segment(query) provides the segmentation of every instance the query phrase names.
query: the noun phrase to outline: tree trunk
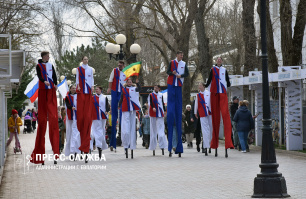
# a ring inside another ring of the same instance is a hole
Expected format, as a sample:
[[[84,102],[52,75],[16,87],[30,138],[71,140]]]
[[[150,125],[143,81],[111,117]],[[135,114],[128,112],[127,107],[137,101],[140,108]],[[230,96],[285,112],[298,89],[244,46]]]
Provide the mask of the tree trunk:
[[[280,12],[281,32],[281,47],[282,51],[283,65],[286,66],[290,66],[291,64],[291,56],[293,47],[292,46],[292,11],[290,3],[290,0],[280,0]]]
[[[254,18],[254,12],[255,0],[243,0],[242,3],[243,9],[242,13],[243,25],[243,37],[244,41],[245,53],[244,58],[245,56],[244,63],[244,73],[243,75],[247,76],[249,71],[250,71],[254,70],[254,66],[257,65],[256,52],[256,39],[255,35]]]
[[[181,30],[179,38],[177,42],[179,49],[184,52],[184,60],[188,66],[189,54],[189,43],[191,31],[193,23],[195,16],[194,14],[197,8],[197,1],[195,0],[191,0],[190,2],[189,9],[189,13],[186,20],[184,25],[181,26]],[[190,74],[188,77],[184,78],[184,81],[182,93],[182,97],[183,107],[184,107],[188,104],[190,104],[191,83],[191,81]]]
[[[294,28],[294,34],[292,43],[293,49],[293,51],[291,59],[291,63],[293,66],[296,65],[300,65],[302,62],[302,50],[303,40],[306,24],[306,0],[300,0],[296,17],[296,22]]]
[[[204,23],[204,18],[203,14],[205,7],[205,0],[201,0],[201,1],[195,15],[195,25],[197,37],[198,45],[198,51],[199,63],[197,67],[198,67],[203,79],[204,83],[207,77],[208,78],[209,73],[212,65],[210,52],[209,45],[209,38],[207,38],[206,31]]]

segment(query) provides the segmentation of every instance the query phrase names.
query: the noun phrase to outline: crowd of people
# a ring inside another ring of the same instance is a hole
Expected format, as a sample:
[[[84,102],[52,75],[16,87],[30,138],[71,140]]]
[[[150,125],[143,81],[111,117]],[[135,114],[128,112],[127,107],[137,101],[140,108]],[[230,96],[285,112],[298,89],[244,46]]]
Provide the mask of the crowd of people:
[[[126,158],[130,156],[133,160],[136,147],[137,131],[143,140],[142,146],[152,151],[154,156],[158,144],[163,154],[168,149],[170,158],[174,152],[179,158],[183,152],[183,141],[187,141],[187,148],[193,148],[193,139],[196,138],[196,148],[198,152],[202,151],[206,156],[215,148],[215,156],[218,156],[220,118],[221,114],[224,126],[225,146],[225,157],[228,157],[227,149],[239,148],[244,152],[249,151],[247,139],[249,131],[254,128],[254,118],[247,108],[248,104],[247,100],[240,101],[238,106],[239,99],[235,96],[229,112],[227,93],[227,89],[230,85],[228,73],[222,65],[222,57],[218,58],[214,67],[210,70],[210,74],[207,83],[201,82],[198,87],[199,92],[191,105],[187,105],[185,110],[182,109],[182,89],[184,78],[189,76],[188,66],[183,60],[183,52],[178,51],[175,59],[170,62],[167,71],[168,98],[166,104],[159,85],[154,85],[154,91],[150,93],[145,104],[141,106],[139,99],[140,84],[137,78],[134,84],[131,78],[126,76],[123,72],[125,61],[119,61],[118,66],[111,71],[108,88],[103,88],[94,84],[93,68],[88,65],[88,56],[83,56],[81,66],[77,67],[75,85],[71,85],[64,101],[65,107],[58,107],[56,98],[57,78],[53,65],[49,61],[49,52],[45,51],[41,53],[42,59],[39,60],[36,70],[39,81],[38,104],[39,115],[33,110],[26,114],[32,118],[32,124],[36,129],[36,120],[38,124],[35,146],[31,156],[31,162],[37,164],[44,164],[44,159],[39,158],[45,153],[45,138],[47,119],[49,123],[49,136],[53,152],[56,159],[63,150],[66,156],[82,153],[87,154],[98,148],[100,159],[103,150],[109,149],[116,152],[117,145],[123,145]],[[12,134],[7,144],[11,142],[13,135],[17,138],[18,126],[23,125],[19,121],[16,110],[13,110],[10,128]],[[103,90],[111,94],[111,100],[109,101]],[[85,155],[85,164],[89,161]],[[58,163],[55,159],[54,165]]]

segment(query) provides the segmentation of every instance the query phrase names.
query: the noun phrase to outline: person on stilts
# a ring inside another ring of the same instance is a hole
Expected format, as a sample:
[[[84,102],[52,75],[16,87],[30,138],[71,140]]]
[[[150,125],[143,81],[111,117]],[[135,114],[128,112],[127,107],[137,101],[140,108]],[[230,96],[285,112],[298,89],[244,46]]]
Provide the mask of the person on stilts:
[[[92,134],[91,145],[93,145],[93,140],[95,140],[95,144],[98,149],[99,153],[99,157],[101,160],[102,154],[102,150],[104,150],[108,148],[108,146],[105,139],[105,133],[106,129],[105,128],[107,117],[107,112],[108,114],[110,107],[109,109],[108,98],[104,95],[102,93],[102,87],[97,86],[96,89],[96,93],[93,97],[93,109],[92,114],[93,112],[92,118],[93,116],[92,129]]]
[[[148,103],[149,101],[149,106],[150,126],[150,142],[149,149],[154,151],[153,152],[153,156],[155,156],[155,151],[157,144],[157,136],[158,134],[158,138],[159,146],[162,151],[162,155],[164,155],[164,149],[167,149],[168,145],[166,136],[165,136],[164,115],[165,108],[163,99],[163,95],[159,92],[160,88],[160,86],[155,84],[154,89],[154,90],[149,96]]]
[[[231,135],[232,129],[230,117],[228,104],[227,89],[231,85],[229,79],[228,73],[226,69],[222,65],[222,58],[218,56],[217,62],[215,66],[211,68],[209,78],[205,86],[210,90],[211,94],[211,108],[212,114],[213,132],[211,144],[211,148],[215,149],[215,157],[218,157],[217,151],[219,140],[220,116],[221,111],[223,122],[224,127],[225,145],[225,157],[228,157],[227,148],[233,149],[234,148],[233,144],[231,140]]]
[[[208,148],[210,148],[210,144],[212,135],[212,127],[211,108],[211,104],[210,100],[211,96],[210,92],[207,90],[205,90],[205,85],[202,81],[199,85],[199,89],[200,91],[196,96],[194,108],[194,114],[196,118],[200,120],[202,132],[203,141],[203,145],[205,156],[209,155],[208,154]],[[198,112],[200,117],[199,119],[198,117]]]
[[[38,123],[37,133],[35,143],[35,147],[32,153],[30,162],[37,164],[44,164],[43,156],[45,153],[45,137],[47,125],[47,120],[49,123],[49,137],[54,155],[54,164],[57,164],[56,158],[57,160],[60,152],[59,147],[59,129],[58,125],[57,102],[56,92],[57,88],[57,78],[55,70],[53,66],[49,61],[49,52],[44,50],[41,54],[42,59],[39,59],[36,68],[37,75],[39,80],[38,101],[39,118]]]
[[[116,135],[117,131],[116,127],[118,116],[118,104],[120,99],[123,86],[126,82],[126,75],[121,71],[124,69],[125,65],[124,61],[119,61],[118,63],[118,67],[113,69],[109,79],[109,86],[107,92],[107,93],[111,93],[111,103],[112,121],[111,134],[110,144],[110,149],[112,152],[114,147],[116,151]],[[120,111],[120,116],[121,114],[121,109]]]
[[[133,150],[136,149],[136,111],[141,109],[140,108],[139,95],[140,87],[138,79],[136,81],[137,87],[135,87],[136,85],[132,83],[132,79],[129,78],[124,86],[123,85],[121,97],[119,103],[119,107],[123,108],[122,109],[121,133],[121,137],[123,146],[125,150],[126,158],[128,158],[128,148],[132,149],[131,150],[131,157],[133,160]]]
[[[80,152],[79,148],[81,144],[80,133],[77,127],[77,99],[76,86],[71,84],[70,89],[70,90],[67,94],[66,99],[65,97],[66,113],[67,111],[66,118],[67,116],[66,123],[66,138],[65,155],[68,156],[71,154],[74,154],[76,158],[76,154],[80,154]]]
[[[176,124],[177,132],[177,138],[178,142],[176,147],[175,154],[179,154],[179,157],[181,157],[181,153],[183,153],[182,134],[182,89],[184,78],[185,77],[189,76],[189,73],[187,65],[183,60],[182,62],[183,56],[183,51],[178,51],[176,55],[178,57],[170,62],[167,71],[168,76],[167,83],[168,87],[167,91],[168,95],[167,110],[167,115],[168,137],[168,145],[169,157],[173,157],[171,152],[172,148],[173,128],[174,123]]]
[[[92,93],[94,89],[94,84],[93,69],[88,64],[88,58],[89,57],[85,56],[82,58],[82,65],[77,68],[76,74],[77,96],[77,109],[78,107],[77,116],[77,120],[81,122],[76,123],[80,133],[81,141],[81,145],[79,149],[86,154],[90,153],[89,152],[90,148],[90,143],[91,137],[90,139],[92,120]],[[87,155],[86,156],[85,159],[85,163],[88,163]]]

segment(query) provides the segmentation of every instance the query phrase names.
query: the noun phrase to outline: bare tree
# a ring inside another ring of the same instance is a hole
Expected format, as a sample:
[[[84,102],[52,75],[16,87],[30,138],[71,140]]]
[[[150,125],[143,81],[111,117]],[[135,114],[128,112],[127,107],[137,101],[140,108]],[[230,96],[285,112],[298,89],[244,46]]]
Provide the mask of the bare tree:
[[[257,65],[256,50],[256,39],[255,35],[254,16],[255,0],[243,0],[242,3],[243,9],[242,13],[243,25],[243,29],[244,49],[245,52],[244,57],[244,75],[247,76],[249,71],[253,70],[255,65]]]
[[[280,11],[281,33],[281,46],[282,50],[283,64],[288,66],[293,65],[297,65],[301,64],[302,58],[302,47],[304,35],[306,24],[306,0],[300,0],[297,9],[296,19],[294,27],[294,32],[292,35],[292,15],[291,0],[280,0]]]
[[[205,81],[207,77],[208,79],[209,72],[212,65],[212,61],[210,52],[209,43],[209,38],[208,38],[206,29],[204,21],[205,20],[204,15],[206,15],[213,6],[216,1],[217,0],[215,0],[209,4],[209,1],[205,0],[201,0],[198,2],[198,6],[196,10],[195,25],[197,35],[198,47],[198,57],[199,61],[194,76],[191,78],[192,82],[192,86],[199,70],[201,74],[204,82]]]

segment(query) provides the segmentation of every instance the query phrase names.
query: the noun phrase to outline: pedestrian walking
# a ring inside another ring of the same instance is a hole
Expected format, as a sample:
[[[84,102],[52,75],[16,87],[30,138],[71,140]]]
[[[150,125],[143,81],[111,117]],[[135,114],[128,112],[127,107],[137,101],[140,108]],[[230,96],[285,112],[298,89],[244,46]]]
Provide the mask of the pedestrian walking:
[[[38,115],[37,114],[37,113],[33,107],[32,112],[32,124],[33,132],[36,128],[36,124]]]
[[[187,147],[189,148],[193,148],[193,141],[192,143],[194,136],[194,122],[192,117],[191,116],[191,105],[186,105],[186,110],[184,112],[185,117],[184,122],[184,134],[186,135]]]
[[[236,96],[234,96],[232,100],[232,103],[230,107],[230,111],[232,126],[232,138],[234,146],[234,147],[236,150],[238,146],[239,148],[240,143],[239,142],[238,133],[236,129],[236,124],[234,120],[233,122],[233,119],[237,110],[238,110],[239,102],[239,98]]]
[[[20,126],[22,126],[22,121],[18,114],[17,110],[13,109],[12,111],[12,115],[9,119],[8,121],[8,125],[10,133],[10,136],[8,140],[7,139],[6,147],[8,147],[13,139],[14,136],[15,138],[15,146],[14,151],[21,151],[21,147],[19,139],[19,135],[18,135],[20,132]]]
[[[239,102],[239,108],[236,113],[233,119],[236,123],[236,127],[238,134],[241,147],[241,152],[245,153],[245,152],[249,151],[248,140],[248,135],[251,129],[254,129],[254,122],[253,117],[251,113],[248,109],[247,107],[249,103],[248,102],[247,100],[244,100]]]

